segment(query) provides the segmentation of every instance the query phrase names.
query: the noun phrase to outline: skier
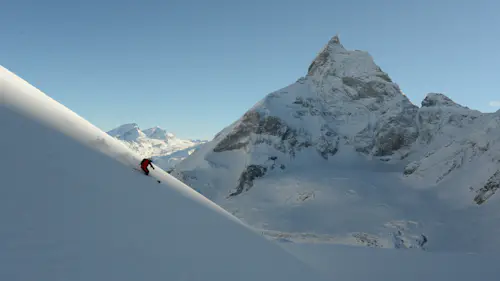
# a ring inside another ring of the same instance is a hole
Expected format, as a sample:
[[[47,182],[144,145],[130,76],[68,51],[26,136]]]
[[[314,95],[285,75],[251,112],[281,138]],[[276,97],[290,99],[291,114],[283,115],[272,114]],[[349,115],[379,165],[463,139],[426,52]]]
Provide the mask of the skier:
[[[152,160],[146,158],[142,160],[140,165],[142,170],[143,170],[146,175],[150,174],[149,173],[148,166],[151,166],[151,168],[155,169],[151,163],[152,163]]]

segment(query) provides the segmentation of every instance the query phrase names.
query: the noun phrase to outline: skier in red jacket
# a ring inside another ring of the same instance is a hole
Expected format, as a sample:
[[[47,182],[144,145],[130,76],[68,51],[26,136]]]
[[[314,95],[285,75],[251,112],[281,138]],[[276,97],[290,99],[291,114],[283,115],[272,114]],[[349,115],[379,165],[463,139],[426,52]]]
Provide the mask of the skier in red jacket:
[[[151,163],[152,163],[152,160],[146,158],[142,160],[140,165],[142,170],[143,170],[146,175],[150,174],[149,173],[148,166],[151,166],[151,168],[155,169]]]

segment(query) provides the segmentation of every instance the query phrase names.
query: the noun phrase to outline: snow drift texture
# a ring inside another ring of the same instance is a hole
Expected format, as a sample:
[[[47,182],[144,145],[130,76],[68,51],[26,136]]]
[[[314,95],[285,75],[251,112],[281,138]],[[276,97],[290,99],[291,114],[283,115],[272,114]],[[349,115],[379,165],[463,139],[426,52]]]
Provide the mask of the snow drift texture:
[[[15,136],[0,138],[0,246],[0,280],[7,280],[251,280],[321,280],[309,267],[275,245],[251,231],[232,216],[157,167],[149,178],[132,169],[139,163],[140,158],[120,142],[103,132],[5,69],[0,67],[0,126],[4,132],[16,132]]]
[[[496,229],[500,226],[495,215],[499,210],[498,198],[493,197],[500,185],[500,113],[485,114],[459,105],[444,95],[435,93],[429,94],[419,107],[411,103],[389,76],[378,67],[367,52],[346,50],[335,36],[325,46],[311,64],[305,77],[290,85],[266,96],[238,120],[223,130],[210,142],[181,162],[172,174],[272,238],[282,241],[316,241],[396,248],[425,248],[432,250],[483,251],[500,249]]]

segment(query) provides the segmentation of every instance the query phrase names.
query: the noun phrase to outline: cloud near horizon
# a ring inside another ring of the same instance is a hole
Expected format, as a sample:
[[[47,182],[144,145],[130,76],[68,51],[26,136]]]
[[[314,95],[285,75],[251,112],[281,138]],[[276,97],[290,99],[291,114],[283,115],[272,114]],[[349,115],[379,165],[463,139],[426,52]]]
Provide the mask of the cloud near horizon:
[[[489,104],[491,107],[500,107],[500,101],[490,101]]]

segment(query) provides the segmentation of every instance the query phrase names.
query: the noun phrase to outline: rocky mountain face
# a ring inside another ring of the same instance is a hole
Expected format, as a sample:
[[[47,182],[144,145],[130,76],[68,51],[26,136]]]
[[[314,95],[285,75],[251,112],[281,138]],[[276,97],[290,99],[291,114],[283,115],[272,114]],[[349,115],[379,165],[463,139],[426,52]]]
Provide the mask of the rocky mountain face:
[[[219,152],[242,148],[260,142],[271,143],[278,150],[293,155],[304,148],[313,147],[325,159],[336,153],[340,144],[352,145],[361,153],[377,156],[388,156],[409,147],[417,137],[415,117],[418,110],[401,92],[399,88],[373,61],[369,54],[361,51],[347,51],[340,43],[337,37],[334,37],[321,52],[311,65],[307,75],[288,87],[271,94],[250,110],[231,128],[229,133],[215,139],[216,144],[214,151]],[[255,135],[260,136],[259,140],[251,141],[249,137]]]
[[[431,227],[438,224],[432,210],[454,221],[454,215],[449,213],[450,207],[463,209],[476,204],[484,203],[499,187],[499,160],[500,113],[486,114],[461,106],[442,94],[429,93],[420,107],[412,104],[390,77],[377,66],[367,52],[346,50],[336,35],[324,47],[310,65],[306,75],[290,85],[268,95],[232,124],[224,129],[212,140],[181,162],[172,174],[252,225],[276,236],[299,237],[308,236],[341,243],[349,241],[364,245],[377,245],[385,247],[423,248],[428,239],[436,243],[444,229]],[[465,236],[436,247],[462,247],[470,236]],[[335,213],[345,214],[341,216],[334,215],[327,221],[312,217]],[[306,222],[296,217],[309,217],[314,223]],[[424,236],[424,232],[433,233],[434,237]],[[450,222],[451,229],[459,227]],[[473,174],[465,175],[465,168]],[[440,186],[429,191],[431,186]],[[320,235],[331,235],[327,239]]]
[[[403,158],[418,136],[417,119],[418,107],[414,105],[402,93],[397,84],[393,83],[387,74],[378,67],[368,53],[360,51],[349,51],[344,48],[337,37],[333,37],[310,65],[307,75],[301,78],[294,84],[270,94],[243,115],[241,119],[225,129],[214,138],[205,152],[204,159],[210,159],[214,154],[232,151],[240,151],[246,154],[248,158],[239,168],[236,190],[230,194],[235,195],[252,186],[254,179],[263,176],[278,165],[282,170],[286,168],[286,162],[293,161],[297,154],[307,151],[314,151],[317,156],[324,160],[331,158],[341,149],[353,149],[366,156]],[[185,178],[181,172],[191,170],[199,161],[188,161],[183,165],[190,168],[179,168],[179,178]]]
[[[121,140],[130,148],[138,153],[143,157],[152,158],[157,165],[166,170],[170,170],[178,163],[188,156],[201,145],[207,142],[202,140],[185,140],[177,138],[174,134],[167,131],[159,127],[150,128],[142,131],[136,123],[131,123],[122,125],[108,132],[109,135]]]

